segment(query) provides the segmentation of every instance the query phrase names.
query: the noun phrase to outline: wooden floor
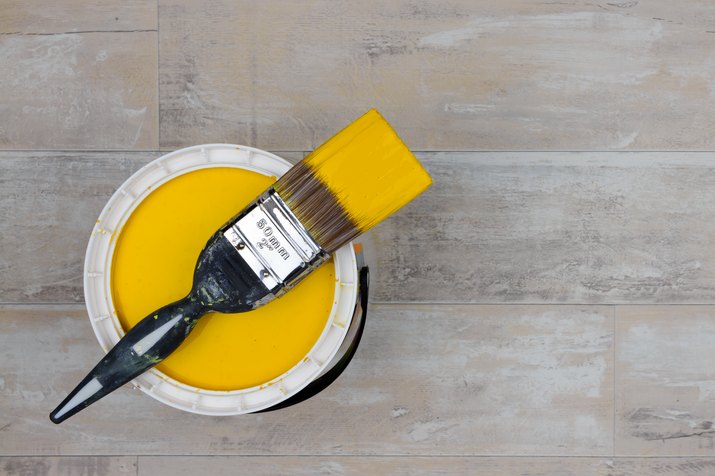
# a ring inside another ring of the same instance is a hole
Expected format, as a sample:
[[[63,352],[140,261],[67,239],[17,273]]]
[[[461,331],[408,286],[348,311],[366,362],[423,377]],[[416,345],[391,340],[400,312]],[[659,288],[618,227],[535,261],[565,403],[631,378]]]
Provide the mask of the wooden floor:
[[[715,475],[715,3],[710,0],[572,1],[489,0],[306,2],[206,0],[4,0],[0,16],[0,473],[14,475],[454,474],[620,476],[666,474],[670,476]],[[306,403],[275,413],[222,418],[179,413],[128,387],[57,427],[46,416],[101,355],[84,310],[82,290],[83,253],[96,216],[117,186],[143,164],[170,150],[199,143],[226,142],[258,146],[294,161],[373,105],[382,111],[434,175],[435,186],[364,239],[374,275],[366,334],[352,365],[332,387]]]

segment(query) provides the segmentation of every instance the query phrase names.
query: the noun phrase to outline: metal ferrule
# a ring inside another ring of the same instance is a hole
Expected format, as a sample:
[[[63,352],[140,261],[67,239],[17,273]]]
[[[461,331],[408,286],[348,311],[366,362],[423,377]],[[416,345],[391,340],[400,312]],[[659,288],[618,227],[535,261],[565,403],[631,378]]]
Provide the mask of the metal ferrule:
[[[224,235],[272,294],[277,297],[293,287],[312,271],[328,259],[330,255],[322,249],[277,193],[271,188],[262,195],[224,228]]]

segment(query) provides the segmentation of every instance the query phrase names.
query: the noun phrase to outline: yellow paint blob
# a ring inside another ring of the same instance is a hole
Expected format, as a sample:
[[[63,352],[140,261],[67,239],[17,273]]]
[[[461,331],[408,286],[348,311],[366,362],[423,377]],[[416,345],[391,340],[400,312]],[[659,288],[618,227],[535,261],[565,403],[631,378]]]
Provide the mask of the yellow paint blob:
[[[154,310],[183,297],[190,291],[195,264],[201,250],[208,239],[216,230],[274,182],[275,178],[242,169],[221,167],[201,169],[176,177],[150,193],[134,211],[118,235],[113,260],[111,280],[112,296],[119,321],[126,331]],[[334,299],[335,278],[332,260],[313,273],[286,295],[254,311],[235,314],[209,314],[200,319],[196,327],[183,344],[156,368],[183,383],[210,390],[231,390],[248,388],[266,383],[284,373],[301,361],[317,341],[326,325]]]
[[[306,157],[304,161],[321,181],[329,188],[340,204],[361,231],[366,231],[399,209],[425,190],[432,182],[430,176],[388,123],[376,110],[372,109],[349,125]]]

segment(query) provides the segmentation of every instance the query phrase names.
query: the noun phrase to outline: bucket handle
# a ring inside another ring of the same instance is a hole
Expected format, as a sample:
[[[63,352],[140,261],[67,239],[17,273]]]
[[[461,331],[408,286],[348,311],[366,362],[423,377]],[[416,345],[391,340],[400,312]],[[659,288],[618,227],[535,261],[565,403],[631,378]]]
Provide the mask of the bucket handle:
[[[278,410],[292,406],[314,396],[322,391],[332,384],[344,371],[354,356],[361,340],[365,325],[368,302],[369,274],[369,267],[363,266],[359,272],[358,304],[362,311],[357,313],[360,320],[357,327],[355,335],[346,352],[332,367],[293,396],[273,406],[253,413],[263,413]]]

